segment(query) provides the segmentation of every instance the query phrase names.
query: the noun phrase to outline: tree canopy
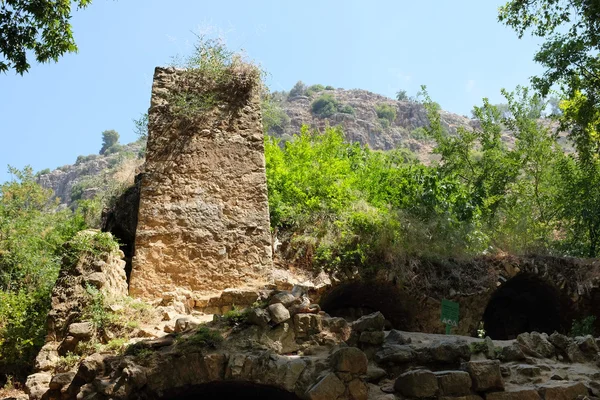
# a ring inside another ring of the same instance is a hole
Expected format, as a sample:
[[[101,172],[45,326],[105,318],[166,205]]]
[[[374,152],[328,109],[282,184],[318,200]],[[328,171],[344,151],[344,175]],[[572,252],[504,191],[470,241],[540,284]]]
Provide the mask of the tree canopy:
[[[76,52],[77,48],[73,36],[70,21],[73,2],[79,8],[86,8],[92,0],[78,0],[74,2],[70,0],[1,0],[0,5],[0,55],[0,72],[6,72],[11,69],[22,75],[30,69],[29,52],[33,52],[36,61],[42,63],[50,61],[58,61],[59,57],[69,52]]]

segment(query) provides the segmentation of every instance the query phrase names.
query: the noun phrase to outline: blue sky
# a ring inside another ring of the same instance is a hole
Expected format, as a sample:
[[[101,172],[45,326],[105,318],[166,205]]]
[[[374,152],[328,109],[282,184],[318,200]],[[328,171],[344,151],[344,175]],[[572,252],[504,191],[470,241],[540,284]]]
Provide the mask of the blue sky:
[[[22,167],[29,164],[36,170],[73,163],[78,155],[97,153],[101,146],[101,131],[108,129],[118,130],[122,144],[135,140],[132,120],[148,109],[154,66],[168,64],[174,55],[189,53],[196,33],[223,36],[231,49],[242,49],[269,73],[268,84],[272,90],[289,90],[298,79],[308,84],[319,83],[336,87],[364,89],[392,97],[399,88],[414,96],[421,84],[426,84],[432,98],[449,111],[468,115],[472,106],[481,102],[481,97],[488,97],[494,102],[501,102],[500,89],[528,83],[528,78],[542,71],[531,59],[539,44],[531,38],[518,39],[513,31],[497,22],[497,9],[504,0],[457,0],[385,1],[319,0],[286,1],[117,0],[95,0],[87,9],[75,12],[72,21],[79,53],[66,55],[55,64],[35,64],[23,77],[12,73],[0,74],[0,182],[10,179],[5,166]]]

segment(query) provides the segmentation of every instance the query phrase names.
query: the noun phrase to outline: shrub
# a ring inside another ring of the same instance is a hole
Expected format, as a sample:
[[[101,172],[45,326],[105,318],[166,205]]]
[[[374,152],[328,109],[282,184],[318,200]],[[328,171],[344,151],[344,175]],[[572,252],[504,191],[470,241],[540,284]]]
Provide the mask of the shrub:
[[[575,337],[579,336],[594,335],[595,331],[594,325],[597,317],[593,316],[588,316],[579,320],[573,320],[571,329],[570,336]]]
[[[224,320],[231,326],[237,326],[245,324],[247,320],[249,310],[241,310],[235,307],[235,304],[230,311],[226,312],[223,316]]]
[[[334,90],[336,89],[332,86],[328,85],[325,87],[325,90]]]
[[[339,112],[347,114],[355,115],[355,111],[353,107],[348,104],[344,104],[343,106],[339,107]]]
[[[290,124],[290,118],[280,105],[268,98],[262,100],[261,107],[262,113],[263,129],[265,133],[273,131],[281,135]]]
[[[216,348],[223,340],[222,335],[217,331],[209,328],[205,326],[202,326],[197,329],[198,330],[183,343],[187,345],[195,346],[200,347],[205,347]]]
[[[410,134],[411,137],[415,139],[420,140],[428,138],[428,134],[426,129],[422,127],[418,127],[418,128],[413,129]]]
[[[378,104],[375,108],[378,118],[383,119],[387,119],[391,124],[395,121],[397,113],[397,111],[395,107],[391,105],[384,103],[380,104]]]
[[[316,115],[322,117],[328,117],[332,115],[338,111],[338,107],[339,103],[334,99],[332,95],[328,94],[324,94],[317,99],[312,102],[311,107],[312,112]]]
[[[325,90],[325,88],[323,85],[319,84],[314,84],[316,85],[309,86],[307,90],[306,91],[306,95],[309,96],[310,96],[314,94]]]
[[[378,120],[380,124],[383,129],[388,129],[390,126],[390,121],[387,119],[383,118],[379,118]]]
[[[400,90],[396,93],[396,97],[397,101],[406,101],[409,99],[407,94],[406,90]]]

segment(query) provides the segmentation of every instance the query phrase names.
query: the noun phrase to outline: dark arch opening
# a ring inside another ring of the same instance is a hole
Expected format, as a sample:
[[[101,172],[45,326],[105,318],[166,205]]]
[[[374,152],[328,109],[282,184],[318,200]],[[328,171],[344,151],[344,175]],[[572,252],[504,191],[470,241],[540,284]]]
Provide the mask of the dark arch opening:
[[[520,275],[511,279],[504,284],[494,293],[487,306],[483,317],[484,327],[487,335],[496,340],[507,340],[516,338],[520,333],[536,331],[550,334],[556,331],[562,332],[562,322],[563,318],[560,301],[560,294],[557,289],[534,275]]]
[[[174,389],[164,394],[160,399],[163,400],[218,400],[235,399],[258,400],[302,400],[293,393],[271,386],[243,382],[231,381],[222,381]]]
[[[353,282],[338,286],[333,289],[322,298],[320,303],[321,309],[333,317],[342,317],[350,322],[356,320],[361,317],[378,311],[382,313],[391,326],[387,328],[402,329],[407,326],[407,315],[406,311],[403,307],[404,302],[399,290],[390,283],[382,282]]]

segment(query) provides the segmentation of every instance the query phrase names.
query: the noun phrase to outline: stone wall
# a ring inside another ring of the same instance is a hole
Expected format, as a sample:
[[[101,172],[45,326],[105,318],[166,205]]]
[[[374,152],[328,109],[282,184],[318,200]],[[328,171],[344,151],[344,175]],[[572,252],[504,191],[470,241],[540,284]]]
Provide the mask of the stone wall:
[[[213,295],[227,288],[264,285],[268,281],[272,263],[262,124],[258,90],[254,88],[241,94],[232,88],[214,86],[213,90],[229,91],[226,102],[201,113],[197,117],[181,116],[174,112],[174,95],[183,93],[187,96],[202,95],[203,84],[191,82],[185,71],[172,68],[156,68],[151,103],[145,173],[142,179],[134,258],[130,286],[130,295],[155,299],[165,292],[173,291],[178,288],[192,291],[196,297]]]

